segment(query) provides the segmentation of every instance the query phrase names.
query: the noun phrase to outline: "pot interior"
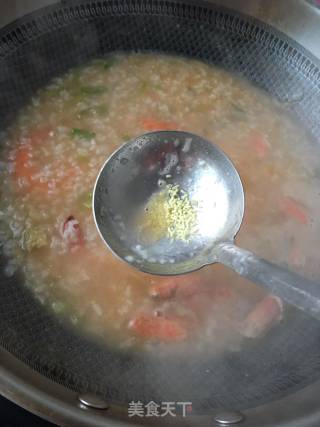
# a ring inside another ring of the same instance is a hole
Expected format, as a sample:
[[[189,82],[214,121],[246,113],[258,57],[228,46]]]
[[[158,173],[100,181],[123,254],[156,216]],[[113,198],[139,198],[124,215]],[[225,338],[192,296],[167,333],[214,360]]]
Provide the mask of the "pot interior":
[[[290,114],[304,127],[316,144],[320,134],[319,94],[320,74],[317,60],[309,55],[297,44],[271,28],[222,8],[189,2],[135,1],[126,0],[120,3],[112,1],[86,3],[81,1],[49,7],[27,16],[1,30],[0,59],[0,111],[2,129],[12,123],[19,109],[27,103],[37,90],[71,68],[114,52],[153,52],[194,58],[219,67],[247,80],[282,103]],[[125,352],[100,344],[70,328],[41,306],[23,284],[24,279],[20,272],[8,277],[0,270],[0,341],[3,347],[36,370],[53,380],[79,392],[93,391],[113,402],[123,404],[133,400],[150,401],[192,401],[194,412],[203,413],[222,406],[242,409],[263,404],[294,392],[317,380],[320,376],[319,323],[298,311],[291,308],[282,323],[261,340],[249,342],[240,352],[229,352],[213,359],[208,353],[196,358],[190,356],[167,359],[150,357],[147,352]],[[1,266],[7,263],[3,256]]]

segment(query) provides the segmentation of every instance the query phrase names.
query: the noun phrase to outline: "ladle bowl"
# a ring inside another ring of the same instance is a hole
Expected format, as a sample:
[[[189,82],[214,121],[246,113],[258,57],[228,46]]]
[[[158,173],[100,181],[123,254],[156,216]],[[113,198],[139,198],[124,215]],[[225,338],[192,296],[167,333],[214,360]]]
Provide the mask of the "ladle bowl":
[[[320,285],[285,269],[262,259],[250,252],[235,246],[234,239],[241,226],[244,212],[244,192],[240,177],[234,165],[229,159],[216,145],[194,134],[180,131],[157,131],[140,136],[125,143],[107,159],[99,174],[94,188],[93,207],[95,222],[102,239],[116,255],[141,271],[152,274],[165,275],[175,275],[188,273],[209,264],[219,262],[231,268],[239,274],[258,284],[292,304],[316,317],[320,318]],[[137,218],[141,217],[150,198],[168,185],[177,185],[187,194],[190,201],[195,208],[197,227],[187,240],[172,239],[166,236],[150,242],[139,228]]]

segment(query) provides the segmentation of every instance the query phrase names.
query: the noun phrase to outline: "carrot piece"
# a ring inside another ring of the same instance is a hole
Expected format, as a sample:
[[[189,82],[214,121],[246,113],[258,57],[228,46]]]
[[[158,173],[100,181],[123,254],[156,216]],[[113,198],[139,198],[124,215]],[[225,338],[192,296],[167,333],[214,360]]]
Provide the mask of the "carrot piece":
[[[282,319],[283,309],[283,304],[281,299],[273,295],[268,295],[261,300],[249,313],[242,324],[240,329],[243,336],[247,338],[256,338],[262,335],[270,329],[273,325],[277,323]]]
[[[171,298],[175,293],[176,289],[177,291],[178,283],[173,279],[169,279],[165,281],[152,286],[150,289],[149,293],[151,297],[165,299]]]
[[[17,180],[23,180],[23,187],[27,187],[29,191],[37,191],[43,193],[47,193],[53,186],[57,188],[62,188],[66,180],[75,176],[76,172],[73,168],[64,168],[64,177],[58,176],[52,179],[42,182],[39,177],[36,176],[39,171],[35,165],[30,165],[29,163],[32,157],[32,146],[25,144],[27,145],[22,145],[18,148],[15,160],[15,170],[14,175]]]
[[[260,158],[265,158],[270,148],[270,144],[267,142],[266,138],[259,130],[255,129],[249,133],[249,135],[247,141],[249,145]]]
[[[48,139],[51,128],[47,127],[31,129],[26,136],[27,143],[23,144],[18,147],[15,159],[15,178],[23,180],[25,185],[32,188],[35,183],[38,190],[47,190],[47,183],[43,183],[38,180],[34,180],[33,178],[37,171],[36,167],[29,164],[32,157],[32,149],[37,147],[40,143],[44,142]]]
[[[74,168],[71,168],[66,165],[64,169],[64,176],[57,176],[53,178],[50,178],[46,181],[42,182],[38,176],[39,170],[38,166],[34,164],[29,164],[32,160],[33,152],[34,154],[41,143],[45,144],[49,136],[51,129],[47,127],[44,127],[30,130],[26,138],[27,142],[21,145],[17,148],[15,159],[15,168],[14,177],[23,183],[23,187],[27,187],[30,192],[35,191],[43,193],[48,193],[49,189],[54,187],[57,188],[63,187],[66,180],[75,176],[76,172]],[[60,163],[59,167],[61,167]]]
[[[300,202],[291,197],[287,196],[287,197],[282,198],[280,202],[280,208],[286,216],[293,219],[297,222],[303,225],[306,225],[310,223],[310,218],[306,207]]]
[[[129,322],[129,329],[133,331],[136,336],[147,339],[153,339],[166,342],[174,342],[181,341],[186,339],[188,334],[184,326],[179,322],[180,318],[174,318],[158,317],[150,315],[139,315],[135,318]]]
[[[48,126],[43,126],[45,127],[35,128],[30,130],[27,136],[27,137],[30,141],[30,144],[33,146],[37,145],[41,143],[46,143],[46,141],[49,137],[52,130],[53,129]]]
[[[32,178],[36,171],[34,167],[27,164],[30,162],[31,156],[31,149],[30,145],[21,145],[17,150],[17,152],[15,160],[15,177],[18,179],[23,179],[25,183],[29,186],[31,184]]]
[[[203,283],[203,278],[198,275],[187,275],[185,276],[181,276],[169,278],[162,281],[156,284],[151,287],[149,292],[150,296],[156,298],[165,299],[169,299],[175,295],[179,298],[189,297],[197,293],[204,291]]]
[[[143,129],[147,131],[166,130],[173,130],[178,129],[178,127],[176,123],[172,121],[165,121],[159,120],[149,117],[142,119],[140,124]]]

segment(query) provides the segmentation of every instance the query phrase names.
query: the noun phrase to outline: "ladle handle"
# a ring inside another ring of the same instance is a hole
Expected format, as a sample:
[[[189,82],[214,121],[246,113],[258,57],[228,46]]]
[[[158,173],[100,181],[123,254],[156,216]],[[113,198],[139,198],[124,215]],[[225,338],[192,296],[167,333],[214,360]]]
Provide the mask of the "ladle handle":
[[[289,304],[293,305],[320,320],[320,283],[314,282],[286,269],[265,260],[244,249],[240,248],[233,244],[228,242],[223,242],[218,245],[216,254],[217,261],[225,265],[244,277],[251,281],[261,285],[271,293],[280,297]]]

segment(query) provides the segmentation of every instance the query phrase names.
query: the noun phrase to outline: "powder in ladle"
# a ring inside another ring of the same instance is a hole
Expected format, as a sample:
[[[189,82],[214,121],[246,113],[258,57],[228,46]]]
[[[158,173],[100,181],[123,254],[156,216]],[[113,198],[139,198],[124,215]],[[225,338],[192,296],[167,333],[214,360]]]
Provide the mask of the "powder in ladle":
[[[168,184],[165,188],[152,196],[149,201],[145,209],[145,214],[143,219],[142,230],[153,240],[157,240],[166,237],[176,240],[188,241],[192,234],[196,232],[197,218],[195,209],[187,193],[178,185]]]

